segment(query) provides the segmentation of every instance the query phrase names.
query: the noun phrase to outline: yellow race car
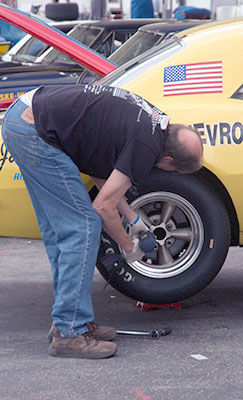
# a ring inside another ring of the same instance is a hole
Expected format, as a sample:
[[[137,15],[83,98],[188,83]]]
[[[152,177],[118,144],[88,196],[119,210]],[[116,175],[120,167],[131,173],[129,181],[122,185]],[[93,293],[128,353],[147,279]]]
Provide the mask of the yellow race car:
[[[127,295],[154,303],[169,302],[186,298],[194,294],[203,288],[216,276],[223,264],[230,245],[234,246],[243,245],[243,161],[243,83],[242,76],[243,54],[243,18],[212,23],[181,32],[116,70],[103,79],[100,83],[124,88],[141,96],[169,115],[173,123],[182,123],[193,126],[200,131],[204,146],[204,166],[198,173],[191,175],[181,175],[154,170],[149,181],[142,187],[135,188],[127,195],[133,206],[146,221],[157,238],[157,250],[141,261],[115,269],[98,262],[100,271],[114,286]],[[108,238],[103,234],[103,249],[100,253],[100,260],[104,254]]]
[[[208,285],[221,269],[230,246],[243,245],[243,204],[241,190],[243,171],[241,159],[243,135],[243,88],[241,70],[243,63],[243,18],[233,20],[213,23],[181,32],[107,75],[100,83],[120,87],[136,93],[167,113],[171,118],[171,122],[185,123],[196,127],[201,133],[204,145],[204,166],[200,171],[192,175],[181,175],[156,169],[152,172],[149,180],[139,187],[134,186],[127,192],[127,199],[144,219],[156,237],[157,247],[152,253],[146,254],[143,260],[128,264],[123,253],[123,258],[116,256],[123,252],[104,231],[102,235],[97,267],[106,280],[119,291],[132,298],[151,303],[166,303],[182,300],[195,294]],[[34,212],[21,175],[14,161],[1,142],[0,147],[0,236],[7,236],[39,238],[40,236]],[[94,190],[90,177],[82,176],[90,193],[94,195]]]

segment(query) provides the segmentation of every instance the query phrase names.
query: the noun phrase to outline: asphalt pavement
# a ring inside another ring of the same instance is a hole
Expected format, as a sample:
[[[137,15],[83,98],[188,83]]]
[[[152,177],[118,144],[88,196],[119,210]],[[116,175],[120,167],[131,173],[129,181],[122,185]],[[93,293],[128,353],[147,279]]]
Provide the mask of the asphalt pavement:
[[[199,294],[172,307],[147,311],[142,311],[135,301],[120,294],[106,283],[96,270],[93,287],[93,298],[96,321],[101,324],[110,324],[118,329],[143,330],[159,329],[168,326],[172,328],[172,333],[157,340],[140,337],[130,337],[121,335],[117,336],[118,353],[114,358],[102,360],[85,360],[54,358],[47,355],[48,346],[47,335],[50,324],[50,312],[53,300],[49,264],[42,242],[38,240],[7,238],[0,238],[0,400],[210,400],[243,400],[243,317],[243,249],[237,248],[231,249],[222,270],[214,281]]]

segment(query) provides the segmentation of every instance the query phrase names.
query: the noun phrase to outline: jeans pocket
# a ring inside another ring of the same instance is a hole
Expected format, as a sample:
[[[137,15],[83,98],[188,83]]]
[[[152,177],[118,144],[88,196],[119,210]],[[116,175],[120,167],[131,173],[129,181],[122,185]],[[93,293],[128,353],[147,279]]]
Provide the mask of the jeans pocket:
[[[38,148],[38,137],[35,135],[24,135],[13,133],[9,129],[5,128],[3,137],[4,139],[5,145],[7,149],[11,154],[17,164],[21,164],[27,167],[32,168],[38,166],[40,163]]]

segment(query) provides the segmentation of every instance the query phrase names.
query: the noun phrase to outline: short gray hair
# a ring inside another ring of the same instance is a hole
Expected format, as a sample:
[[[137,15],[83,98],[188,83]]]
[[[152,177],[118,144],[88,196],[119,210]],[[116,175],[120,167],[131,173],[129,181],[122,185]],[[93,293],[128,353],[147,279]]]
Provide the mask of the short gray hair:
[[[178,132],[183,129],[189,130],[193,132],[197,135],[199,139],[201,144],[202,151],[203,153],[203,148],[201,136],[199,132],[195,129],[189,126],[181,124],[169,124],[168,129],[167,127],[168,135],[165,141],[164,154],[173,158],[173,164],[178,172],[183,173],[191,173],[196,171],[200,169],[202,165],[201,164],[202,160],[198,156],[198,154],[191,152],[183,141],[179,140]]]

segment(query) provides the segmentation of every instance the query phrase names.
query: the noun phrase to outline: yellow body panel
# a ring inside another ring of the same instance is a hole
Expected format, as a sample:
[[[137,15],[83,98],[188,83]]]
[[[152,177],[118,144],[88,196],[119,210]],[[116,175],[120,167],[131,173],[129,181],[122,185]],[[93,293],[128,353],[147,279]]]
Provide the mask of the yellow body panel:
[[[7,52],[8,52],[10,44],[10,42],[6,41],[0,41],[0,55],[2,55],[6,53]]]
[[[156,65],[152,65],[144,72],[122,84],[123,88],[136,93],[167,113],[171,118],[171,122],[178,122],[195,126],[201,133],[204,144],[204,166],[213,173],[226,189],[234,205],[240,226],[240,243],[243,244],[243,196],[242,192],[243,176],[243,100],[230,98],[243,84],[242,74],[243,58],[243,18],[229,22],[225,21],[215,23],[181,32],[177,35],[181,38],[183,45],[178,52]],[[39,231],[32,206],[19,170],[7,152],[0,137],[0,236],[39,237]],[[222,61],[223,75],[223,93],[164,96],[163,91],[164,68],[170,66],[206,62]],[[82,176],[88,190],[93,186],[89,177]]]
[[[171,118],[171,122],[182,123],[195,126],[201,133],[204,144],[204,166],[217,176],[228,192],[234,204],[239,222],[241,234],[240,243],[243,244],[243,160],[243,100],[230,98],[243,84],[242,72],[243,60],[243,18],[233,21],[222,21],[221,23],[209,24],[206,29],[195,28],[182,32],[177,36],[183,37],[187,33],[183,40],[184,47],[177,53],[122,86],[123,88],[136,93],[167,113]],[[206,62],[222,61],[223,75],[223,93],[164,96],[163,91],[164,67]]]
[[[6,149],[2,142],[2,138],[0,138],[0,214],[0,236],[10,236],[29,238],[40,238],[40,233],[33,207],[24,183],[23,178],[17,166]],[[93,184],[90,178],[86,174],[81,174],[81,178],[85,184],[88,191],[92,188]]]

